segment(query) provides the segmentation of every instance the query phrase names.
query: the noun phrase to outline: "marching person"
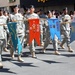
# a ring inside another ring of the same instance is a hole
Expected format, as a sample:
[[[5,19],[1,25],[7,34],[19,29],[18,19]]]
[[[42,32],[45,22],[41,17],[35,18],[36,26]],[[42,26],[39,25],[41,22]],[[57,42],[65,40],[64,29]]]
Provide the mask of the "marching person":
[[[29,45],[28,40],[29,39],[28,36],[28,21],[25,20],[24,22],[25,26],[25,38],[24,47],[28,46]],[[28,9],[26,6],[25,11],[24,19],[27,19],[27,15],[28,16],[30,12],[29,7]]]
[[[4,30],[5,38],[5,42],[3,50],[6,52],[10,51],[7,49],[7,26],[8,25],[4,25]],[[4,15],[3,13],[3,9],[0,10],[1,14],[0,12],[0,17],[4,19],[5,20],[5,24],[7,23],[7,19]]]
[[[6,18],[3,14],[3,9],[0,9],[0,68],[3,68],[2,61],[2,56],[1,58],[2,54],[2,50],[7,51],[6,44],[6,33],[5,28],[7,19]]]
[[[30,10],[29,14],[24,18],[29,19],[38,19],[40,17],[38,15],[34,13],[35,9],[33,5],[30,5],[29,10]],[[29,47],[30,53],[31,51],[32,58],[36,58],[35,51],[35,44],[34,46],[35,42],[34,40],[33,40]],[[27,38],[29,41],[29,28],[27,26],[27,31],[28,33]]]
[[[45,36],[46,39],[44,45],[44,47],[42,51],[44,54],[46,50],[46,48],[49,44],[51,40],[50,35],[51,37],[50,33],[48,23],[47,19],[45,22],[46,28],[46,38]],[[56,55],[59,55],[60,54],[58,50],[58,37],[56,36],[55,36],[53,41],[52,39],[53,45],[53,47]],[[49,10],[48,12],[47,10],[47,15],[49,19],[56,19],[52,16],[52,12]]]
[[[53,10],[52,11],[53,18],[56,18],[56,12],[57,11]]]
[[[47,18],[42,9],[40,9],[37,13],[40,18],[40,24],[41,36],[40,35],[41,39],[41,46],[44,46],[44,34],[45,36],[44,29],[45,31],[44,24],[44,19],[46,19]]]
[[[70,28],[71,18],[68,14],[68,9],[66,8],[62,10],[64,11],[63,12],[61,24],[61,31],[62,29],[61,34],[64,35],[63,41],[62,41],[61,45],[60,45],[63,50],[65,48],[64,45],[66,42],[68,49],[69,52],[73,52],[73,51],[70,45]]]
[[[72,22],[75,22],[75,12],[74,10],[73,15],[71,15]]]
[[[6,42],[6,46],[8,49],[9,41],[9,32],[7,24],[5,27],[6,35],[6,39],[5,37]],[[8,23],[9,15],[8,11],[4,11],[3,14],[6,18],[7,19],[7,23]],[[4,50],[7,51],[9,50]]]
[[[17,37],[19,37],[22,45],[23,45],[23,43],[25,32],[25,26],[23,22],[23,17],[21,13],[19,13],[19,8],[17,4],[14,8],[14,12],[11,16],[10,14],[11,20],[13,22],[17,22],[17,30],[16,28],[17,33]],[[14,58],[14,50],[15,49],[11,48],[10,53],[11,53],[11,57]],[[21,57],[21,52],[19,56],[18,54],[18,61],[24,61]],[[11,45],[11,47],[12,47],[12,46]]]

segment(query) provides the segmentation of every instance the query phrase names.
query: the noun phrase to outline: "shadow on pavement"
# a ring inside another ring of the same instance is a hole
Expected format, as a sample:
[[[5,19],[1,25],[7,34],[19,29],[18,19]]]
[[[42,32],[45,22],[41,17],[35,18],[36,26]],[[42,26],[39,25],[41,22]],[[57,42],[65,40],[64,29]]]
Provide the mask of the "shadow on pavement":
[[[62,56],[71,57],[75,57],[75,54],[61,54]]]
[[[22,57],[29,57],[30,53],[31,52],[23,52],[22,55]]]
[[[56,63],[62,63],[64,62],[59,62],[50,60],[46,60],[36,59],[44,62],[45,62],[49,64]]]
[[[0,72],[7,73],[9,73],[16,74],[16,73],[9,71],[11,69],[4,68],[2,69],[0,69]]]
[[[49,48],[51,49],[47,48],[46,51],[54,51],[53,48]],[[43,48],[39,49],[35,49],[38,51],[41,51]]]
[[[2,61],[10,61],[11,59],[12,58],[2,57]]]
[[[10,54],[2,54],[3,57],[10,57]]]
[[[34,63],[12,63],[20,67],[24,66],[31,67],[39,67],[37,66],[31,65]]]
[[[43,61],[50,64],[55,63],[61,63],[63,62],[59,62],[48,60],[41,60]]]

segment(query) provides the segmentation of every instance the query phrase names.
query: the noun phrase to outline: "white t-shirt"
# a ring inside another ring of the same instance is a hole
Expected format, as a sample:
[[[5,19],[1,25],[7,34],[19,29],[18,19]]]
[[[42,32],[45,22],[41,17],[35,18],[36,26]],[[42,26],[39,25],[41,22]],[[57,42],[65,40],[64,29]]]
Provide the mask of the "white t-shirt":
[[[7,18],[3,15],[1,16],[0,17],[0,39],[4,39],[6,35],[6,33],[4,29],[3,24],[7,26],[6,24]],[[1,26],[1,24],[2,24],[2,25]]]
[[[64,25],[66,29],[66,30],[70,30],[70,26],[71,18],[68,14],[64,16],[64,21],[67,20],[69,20],[66,22],[69,22],[65,25]]]
[[[35,13],[27,15],[27,19],[32,19],[39,18],[39,16]]]

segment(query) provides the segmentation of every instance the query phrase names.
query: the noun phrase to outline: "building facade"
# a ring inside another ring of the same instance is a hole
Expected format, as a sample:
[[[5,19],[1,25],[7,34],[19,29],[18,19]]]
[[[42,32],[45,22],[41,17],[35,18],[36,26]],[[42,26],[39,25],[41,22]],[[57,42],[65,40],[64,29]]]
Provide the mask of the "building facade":
[[[3,9],[12,11],[13,7],[13,6],[18,5],[20,5],[20,0],[0,0],[0,8],[5,8]]]

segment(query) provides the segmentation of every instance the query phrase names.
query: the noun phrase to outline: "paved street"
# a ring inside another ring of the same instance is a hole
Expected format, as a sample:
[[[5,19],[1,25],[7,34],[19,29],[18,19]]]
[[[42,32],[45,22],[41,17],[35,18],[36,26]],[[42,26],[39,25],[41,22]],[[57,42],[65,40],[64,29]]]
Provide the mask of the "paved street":
[[[53,46],[51,45],[50,44],[47,48],[47,50],[45,54],[43,54],[39,53],[42,48],[43,47],[36,47],[36,51],[37,59],[31,58],[31,56],[27,47],[24,49],[23,50],[23,54],[22,59],[23,57],[24,61],[23,63],[17,61],[17,56],[15,52],[15,56],[16,55],[14,59],[15,60],[11,60],[9,53],[10,52],[5,53],[7,52],[3,52],[3,62],[4,68],[2,69],[0,69],[0,75],[75,75],[75,50],[74,53],[70,53],[67,51],[67,47],[65,50],[61,49],[59,49],[59,50],[61,54],[62,55],[57,56],[59,55],[54,55]],[[71,45],[74,50],[75,48],[75,43],[74,41]]]

